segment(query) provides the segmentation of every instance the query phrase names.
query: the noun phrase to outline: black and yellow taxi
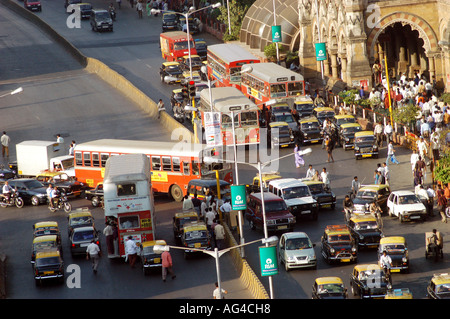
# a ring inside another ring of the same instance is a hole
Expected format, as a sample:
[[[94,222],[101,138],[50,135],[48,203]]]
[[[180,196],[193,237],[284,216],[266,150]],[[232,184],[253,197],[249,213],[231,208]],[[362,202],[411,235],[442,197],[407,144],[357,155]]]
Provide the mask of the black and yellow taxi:
[[[388,291],[388,285],[389,283],[385,275],[384,269],[377,264],[360,264],[355,266],[352,272],[350,279],[350,283],[351,289],[353,296],[358,296],[362,299],[384,299]]]
[[[84,184],[76,180],[72,177],[67,174],[67,173],[59,171],[43,171],[35,177],[40,182],[45,186],[52,184],[53,186],[57,186],[60,191],[66,194],[67,197],[74,196],[81,196],[83,191],[87,188]]]
[[[33,264],[33,269],[35,281],[36,285],[41,285],[44,281],[51,280],[57,280],[62,283],[64,282],[64,263],[59,250],[54,249],[52,250],[45,250],[37,252],[35,257],[35,261]]]
[[[159,71],[160,77],[161,82],[169,84],[178,83],[181,81],[183,72],[180,63],[175,61],[171,61],[173,62],[163,62],[161,66]]]
[[[314,106],[313,100],[309,97],[298,97],[294,102],[293,108],[293,112],[295,116],[299,119],[305,117],[309,117],[311,116],[313,112]]]
[[[318,204],[320,209],[325,208],[329,208],[334,209],[336,205],[336,196],[328,186],[327,188],[322,181],[316,181],[307,179],[303,179],[302,182],[307,185],[310,191],[313,198]]]
[[[294,135],[292,130],[287,122],[278,121],[276,122],[270,122],[268,126],[267,137],[267,145],[270,145],[271,148],[274,149],[282,147],[289,147],[295,143],[294,139]]]
[[[323,125],[323,121],[326,119],[330,119],[330,120],[334,121],[335,114],[334,110],[330,107],[326,107],[320,106],[322,107],[317,107],[313,109],[313,113],[312,113],[318,120],[321,125]]]
[[[450,274],[448,273],[441,273],[437,274],[434,274],[430,281],[430,282],[427,287],[427,297],[430,299],[450,299]]]
[[[267,191],[269,184],[269,182],[273,180],[282,178],[282,176],[277,172],[269,172],[267,173],[262,173],[262,183],[263,191]],[[250,193],[256,192],[256,193],[260,192],[260,179],[259,174],[256,174],[256,175],[253,179],[251,184],[246,185],[247,192]]]
[[[338,141],[339,145],[343,147],[344,150],[353,149],[355,145],[354,141],[355,139],[355,134],[362,131],[362,126],[358,123],[344,123],[346,124],[341,124],[338,130],[339,137]]]
[[[401,236],[389,236],[381,239],[378,250],[378,260],[385,250],[386,254],[390,257],[392,261],[392,265],[390,269],[391,273],[396,272],[400,272],[409,273],[409,253],[405,237]]]
[[[183,232],[181,238],[181,243],[184,248],[184,256],[187,260],[187,258],[192,255],[201,254],[201,250],[212,250],[211,237],[209,232],[205,223],[201,221],[196,221],[185,224],[183,228]]]
[[[155,245],[165,246],[167,245],[165,240],[154,240],[150,241],[145,241],[141,243],[141,247],[139,254],[141,262],[143,272],[144,276],[148,275],[151,271],[161,269],[162,265],[161,254],[154,251]]]
[[[407,288],[397,288],[399,289],[394,289],[388,290],[387,295],[386,293],[385,299],[413,299],[413,296],[411,291]]]
[[[323,139],[323,135],[322,131],[321,126],[317,118],[313,117],[308,117],[306,118],[301,118],[299,121],[299,138],[302,144],[311,143],[321,143]]]
[[[85,199],[90,200],[93,207],[103,206],[104,200],[104,196],[103,183],[98,183],[96,187],[91,189],[87,189],[85,192]]]
[[[376,248],[380,245],[380,240],[384,237],[383,233],[376,217],[371,214],[364,215],[354,215],[348,220],[347,224],[354,239],[356,243],[359,248]]]
[[[162,18],[162,32],[170,31],[174,31],[178,29],[178,14],[177,14],[174,12],[164,12]]]
[[[383,213],[387,213],[387,203],[389,196],[391,192],[389,185],[385,184],[373,184],[371,185],[365,185],[360,188],[357,193],[353,200],[354,208],[355,213],[360,214],[364,213],[369,212],[369,207],[372,202],[376,202],[380,207]]]
[[[94,218],[90,210],[86,208],[81,208],[71,213],[67,216],[68,222],[68,231],[69,237],[75,228],[77,228],[87,226],[95,226],[94,223]]]
[[[189,71],[192,69],[194,71],[200,71],[201,67],[203,66],[203,62],[201,57],[197,54],[191,54],[189,58],[189,55],[184,55],[182,59],[181,66],[182,69]]]
[[[356,118],[352,115],[348,114],[339,114],[334,116],[336,126],[339,128],[341,125],[351,123],[357,123],[357,122]]]
[[[61,235],[58,223],[55,221],[45,221],[41,222],[38,222],[33,225],[33,235],[34,239],[36,237],[48,235],[56,235],[58,239],[59,242],[61,242]]]
[[[379,151],[373,131],[368,131],[364,131],[356,132],[354,136],[354,155],[356,160],[362,159],[367,157],[378,158],[379,154]]]
[[[198,39],[194,39],[195,45],[196,50],[198,55],[200,56],[204,63],[206,61],[207,55],[207,43],[204,39],[200,38],[196,38]]]
[[[347,226],[348,225],[328,225],[325,229],[323,234],[321,238],[321,251],[322,255],[326,262],[330,264],[334,262],[348,263],[353,262],[357,262],[358,256],[357,254],[358,252],[357,246]]]
[[[336,276],[330,276],[326,277],[322,277],[316,278],[312,287],[312,299],[347,299],[348,297],[347,291],[341,278]]]
[[[217,184],[217,179],[205,178],[199,179],[193,179],[188,182],[188,187],[187,191],[188,195],[193,196],[196,194],[198,199],[203,200],[207,195],[208,191],[212,191],[218,197]],[[221,199],[225,200],[226,199],[231,197],[231,192],[230,183],[224,180],[219,180],[220,193]]]
[[[199,221],[199,217],[196,211],[192,210],[193,211],[188,211],[180,212],[176,213],[173,218],[173,231],[174,237],[176,241],[180,242],[183,234],[183,229],[184,225],[189,224],[187,223]]]
[[[62,257],[62,247],[61,243],[58,239],[57,235],[44,235],[46,236],[41,236],[33,238],[32,247],[31,260],[31,264],[34,264],[37,252],[55,249],[60,251]]]

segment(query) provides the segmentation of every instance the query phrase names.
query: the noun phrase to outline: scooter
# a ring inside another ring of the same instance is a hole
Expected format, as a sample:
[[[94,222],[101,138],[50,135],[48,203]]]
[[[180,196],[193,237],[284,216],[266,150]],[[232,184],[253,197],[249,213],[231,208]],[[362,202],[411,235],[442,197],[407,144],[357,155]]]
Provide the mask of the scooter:
[[[0,203],[1,207],[5,208],[10,206],[14,206],[14,204],[17,208],[21,208],[24,206],[24,202],[22,198],[20,197],[18,192],[17,191],[13,191],[10,196],[9,201],[6,196],[2,194],[0,194]]]
[[[72,206],[68,201],[67,196],[63,194],[61,194],[61,195],[58,199],[57,203],[52,206],[50,202],[48,207],[51,212],[55,212],[60,210],[64,210],[67,213],[71,212],[72,208]]]
[[[174,118],[180,123],[184,123],[185,117],[185,115],[183,111],[176,111],[174,114]]]
[[[115,21],[116,19],[116,15],[115,8],[109,8],[109,12],[112,20]]]

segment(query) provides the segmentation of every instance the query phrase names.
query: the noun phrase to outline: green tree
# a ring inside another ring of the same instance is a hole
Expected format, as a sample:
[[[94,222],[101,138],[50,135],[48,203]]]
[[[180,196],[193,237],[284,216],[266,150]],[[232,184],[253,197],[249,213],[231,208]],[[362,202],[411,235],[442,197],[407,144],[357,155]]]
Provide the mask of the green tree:
[[[247,11],[253,2],[247,1],[239,1],[235,0],[233,1],[229,0],[229,5],[231,31],[231,35],[229,31],[228,16],[228,10],[226,6],[219,7],[220,13],[217,18],[219,22],[223,23],[227,26],[226,31],[223,36],[223,41],[233,41],[239,39],[242,22],[244,18]]]

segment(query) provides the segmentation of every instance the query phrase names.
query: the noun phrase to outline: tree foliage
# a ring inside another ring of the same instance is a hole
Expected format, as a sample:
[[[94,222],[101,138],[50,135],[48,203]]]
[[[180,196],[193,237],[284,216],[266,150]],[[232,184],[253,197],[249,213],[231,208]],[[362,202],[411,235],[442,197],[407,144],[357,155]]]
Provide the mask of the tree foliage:
[[[228,10],[226,6],[219,7],[220,13],[216,19],[227,26],[226,31],[223,36],[223,41],[233,41],[239,39],[242,22],[244,18],[246,13],[253,2],[254,1],[241,1],[235,0],[233,1],[229,1],[230,20],[231,30],[231,35],[229,31],[228,16]]]

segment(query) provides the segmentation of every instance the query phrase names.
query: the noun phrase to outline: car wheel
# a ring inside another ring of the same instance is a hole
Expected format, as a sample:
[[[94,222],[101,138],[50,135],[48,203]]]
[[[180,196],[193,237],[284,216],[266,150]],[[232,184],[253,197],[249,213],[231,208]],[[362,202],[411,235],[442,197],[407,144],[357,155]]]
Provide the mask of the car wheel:
[[[355,285],[351,283],[350,285],[351,287],[351,291],[353,296],[357,296],[357,291],[354,286]]]
[[[402,215],[400,212],[398,216],[400,223],[403,223],[404,220]]]
[[[392,210],[391,212],[390,208],[388,208],[388,215],[389,217],[393,217]]]
[[[289,268],[287,263],[285,262],[284,261],[285,267],[285,271],[288,272],[289,272],[290,268]]]
[[[31,199],[31,204],[34,206],[38,206],[40,203],[39,198],[37,196],[33,196]]]
[[[251,220],[249,221],[250,227],[253,231],[254,229],[255,231],[256,227],[253,221]]]
[[[98,207],[100,201],[99,200],[98,196],[94,196],[91,200],[91,203],[93,207]]]

